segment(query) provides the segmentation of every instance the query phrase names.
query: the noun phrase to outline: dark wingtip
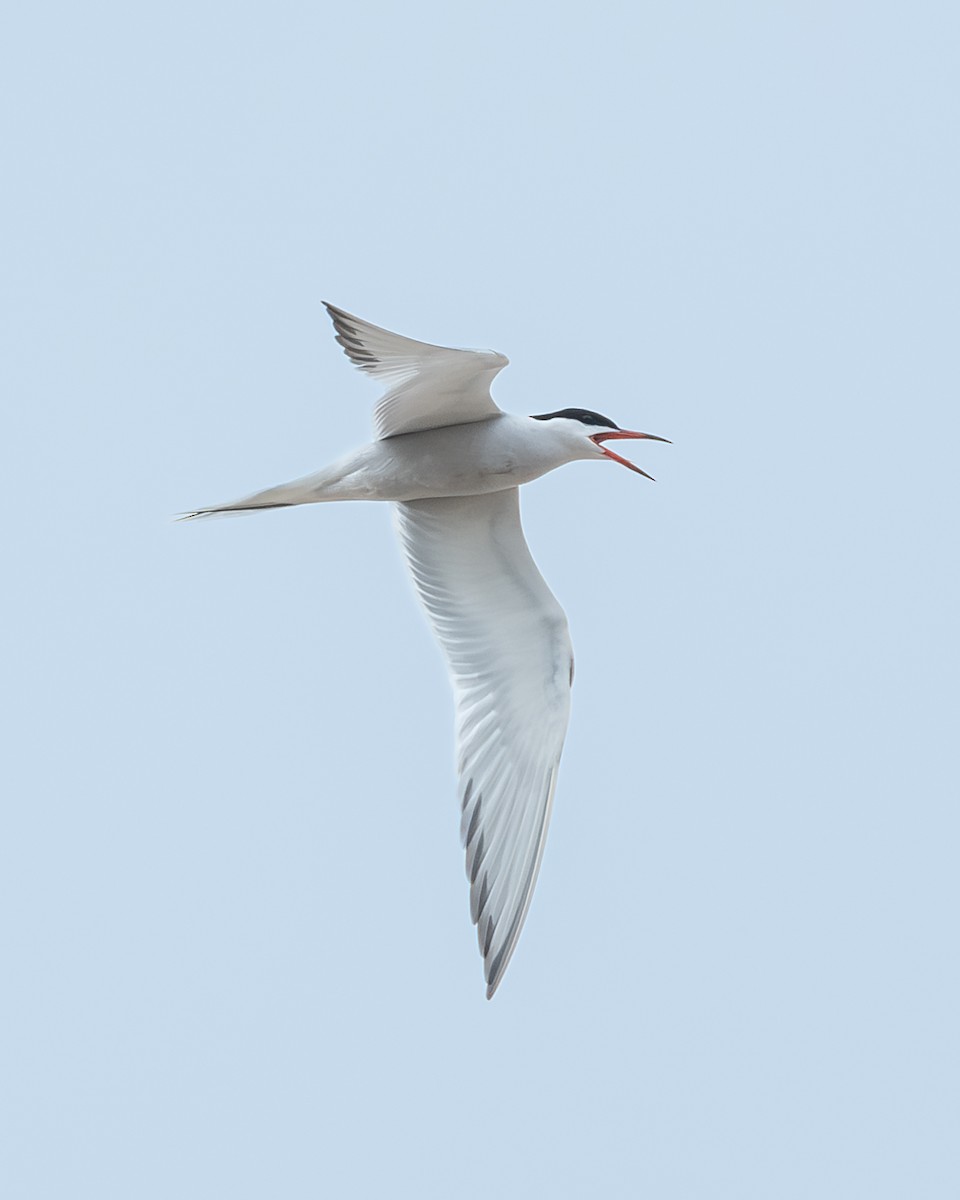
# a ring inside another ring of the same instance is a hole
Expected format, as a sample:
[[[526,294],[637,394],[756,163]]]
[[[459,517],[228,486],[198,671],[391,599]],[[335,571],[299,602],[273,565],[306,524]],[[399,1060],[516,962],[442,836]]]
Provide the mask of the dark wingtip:
[[[335,329],[340,330],[343,323],[347,323],[356,318],[352,318],[351,314],[327,301],[321,301],[334,325]]]
[[[335,327],[337,327],[339,322],[349,317],[345,312],[327,301],[323,301],[324,306]]]

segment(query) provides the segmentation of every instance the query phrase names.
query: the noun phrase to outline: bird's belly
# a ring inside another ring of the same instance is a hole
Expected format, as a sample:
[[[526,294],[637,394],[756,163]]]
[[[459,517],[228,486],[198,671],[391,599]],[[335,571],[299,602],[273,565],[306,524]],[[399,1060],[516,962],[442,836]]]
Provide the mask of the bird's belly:
[[[352,479],[353,484],[365,486],[368,498],[400,501],[482,494],[512,488],[536,478],[559,464],[541,456],[510,445],[506,439],[494,436],[486,430],[465,425],[400,436],[375,443],[368,460]]]

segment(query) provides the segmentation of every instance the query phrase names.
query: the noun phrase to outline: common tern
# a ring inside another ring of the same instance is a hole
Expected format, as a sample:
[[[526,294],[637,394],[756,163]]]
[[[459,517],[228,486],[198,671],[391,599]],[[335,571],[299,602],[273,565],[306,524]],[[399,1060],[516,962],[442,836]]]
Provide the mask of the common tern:
[[[388,388],[375,408],[376,440],[319,472],[233,502],[187,513],[187,519],[340,500],[393,501],[400,540],[420,599],[447,660],[455,693],[461,833],[470,888],[470,912],[477,929],[489,999],[495,993],[515,949],[532,897],[542,857],[568,719],[574,663],[566,616],[532,559],[519,520],[519,486],[571,461],[612,461],[653,478],[605,445],[615,440],[664,438],[619,428],[611,419],[588,409],[570,408],[524,417],[505,413],[493,402],[489,385],[510,360],[496,352],[445,348],[397,335],[326,303],[338,340],[350,361]]]

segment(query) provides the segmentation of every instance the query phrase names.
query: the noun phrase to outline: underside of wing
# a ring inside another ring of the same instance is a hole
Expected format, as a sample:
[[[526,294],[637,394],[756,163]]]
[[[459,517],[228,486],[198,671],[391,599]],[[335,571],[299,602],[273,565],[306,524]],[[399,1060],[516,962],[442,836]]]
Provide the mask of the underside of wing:
[[[404,433],[487,419],[501,412],[490,396],[490,386],[494,377],[509,361],[505,356],[491,351],[450,349],[416,341],[375,326],[329,304],[325,304],[336,330],[336,338],[352,362],[372,377],[383,380],[389,389],[379,401],[375,411],[377,437],[385,438]]]
[[[485,495],[408,502],[397,505],[399,531],[414,581],[450,667],[456,698],[459,785],[472,917],[477,927],[489,997],[496,991],[518,939],[531,900],[543,851],[569,712],[573,657],[565,616],[529,554],[520,523],[518,488]]]

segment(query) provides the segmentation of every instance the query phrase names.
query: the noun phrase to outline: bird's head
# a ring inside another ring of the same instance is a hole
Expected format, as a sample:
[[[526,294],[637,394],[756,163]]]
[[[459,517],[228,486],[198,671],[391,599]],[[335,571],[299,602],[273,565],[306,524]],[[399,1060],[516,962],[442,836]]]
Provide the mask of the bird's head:
[[[608,418],[594,411],[577,408],[568,408],[547,414],[535,415],[533,419],[544,422],[568,439],[576,457],[584,459],[606,457],[649,479],[654,479],[640,468],[601,443],[621,439],[645,439],[668,443],[668,439],[645,433],[623,430]]]

